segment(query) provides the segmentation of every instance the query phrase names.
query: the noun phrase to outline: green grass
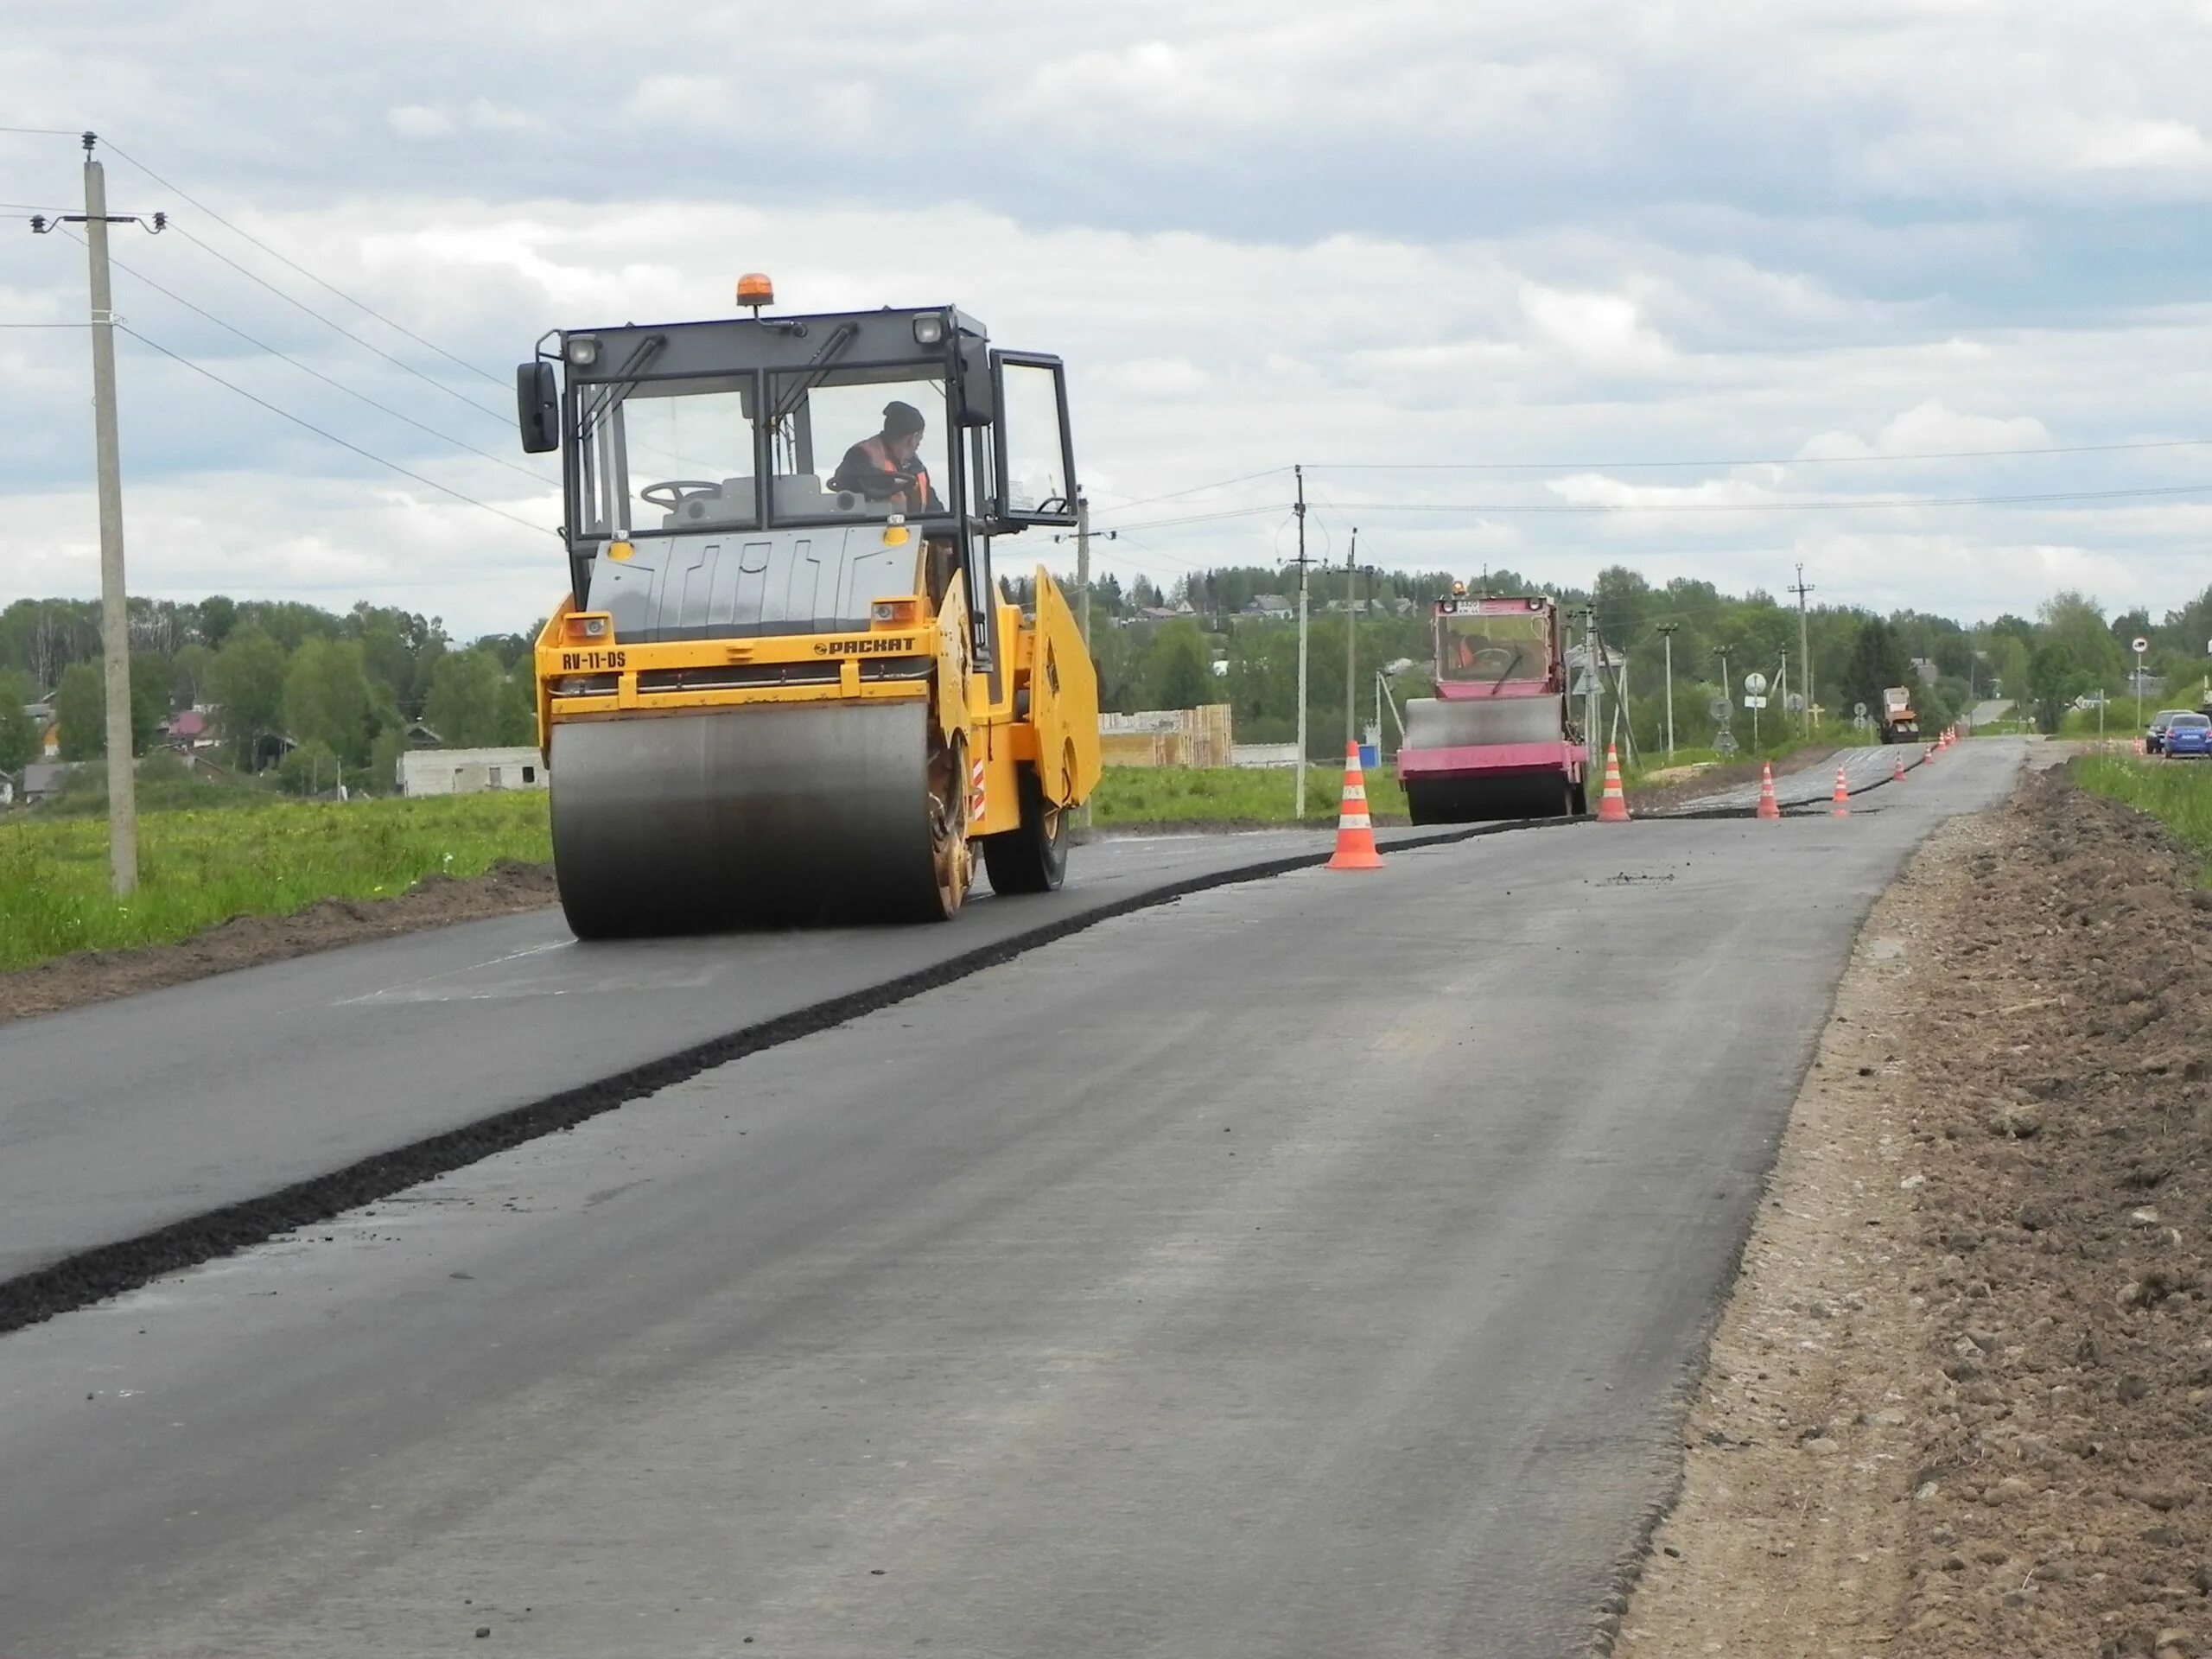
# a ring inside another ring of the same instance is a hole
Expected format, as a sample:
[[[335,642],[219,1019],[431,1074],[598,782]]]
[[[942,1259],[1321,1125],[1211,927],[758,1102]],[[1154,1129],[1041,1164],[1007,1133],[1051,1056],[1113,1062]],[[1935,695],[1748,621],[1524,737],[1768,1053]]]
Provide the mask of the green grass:
[[[2128,741],[2141,734],[2145,724],[2162,708],[2178,706],[2146,700],[2143,705],[2143,724],[2135,720],[2135,703],[2132,698],[2112,702],[2104,710],[2102,730],[2107,740]],[[2069,709],[2063,715],[2056,736],[2072,739],[2096,740],[2100,730],[2098,710]]]
[[[2143,760],[2126,755],[2100,754],[2083,756],[2074,763],[2073,777],[2082,786],[2161,819],[2177,837],[2207,861],[2201,880],[2212,887],[2212,761]]]
[[[1291,768],[1189,768],[1108,767],[1091,801],[1093,824],[1099,828],[1157,823],[1294,823],[1295,778]],[[1332,824],[1338,812],[1342,780],[1341,769],[1308,768],[1305,823]],[[1365,775],[1370,812],[1403,818],[1407,810],[1404,794],[1387,766]]]
[[[85,948],[111,949],[178,941],[232,916],[288,914],[325,899],[372,899],[397,894],[427,874],[477,875],[504,858],[542,863],[551,857],[545,795],[537,791],[345,804],[281,803],[143,813],[140,822],[141,886],[130,899],[118,904],[109,892],[107,836],[104,817],[22,815],[0,824],[0,969],[20,968]]]

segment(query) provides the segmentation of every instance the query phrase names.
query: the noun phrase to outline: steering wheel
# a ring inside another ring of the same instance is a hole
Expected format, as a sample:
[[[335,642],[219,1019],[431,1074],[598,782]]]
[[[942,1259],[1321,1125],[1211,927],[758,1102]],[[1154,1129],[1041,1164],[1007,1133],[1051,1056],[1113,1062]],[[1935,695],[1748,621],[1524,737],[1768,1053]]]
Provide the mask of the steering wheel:
[[[642,499],[667,512],[675,512],[687,501],[721,496],[721,485],[715,480],[677,480],[658,482],[643,487],[637,493]],[[668,493],[666,499],[658,493]]]

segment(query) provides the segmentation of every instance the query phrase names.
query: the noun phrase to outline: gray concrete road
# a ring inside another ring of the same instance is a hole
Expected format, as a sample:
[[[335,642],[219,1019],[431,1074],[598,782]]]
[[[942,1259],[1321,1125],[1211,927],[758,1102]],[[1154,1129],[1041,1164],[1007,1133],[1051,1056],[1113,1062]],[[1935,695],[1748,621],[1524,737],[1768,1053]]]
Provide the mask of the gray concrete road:
[[[579,944],[555,911],[456,926],[257,968],[66,1014],[0,1026],[0,1279],[297,1181],[853,990],[875,985],[1031,929],[1205,871],[1328,849],[1328,834],[1291,830],[1242,835],[1179,835],[1108,840],[1073,850],[1068,887],[1059,894],[1001,900],[985,893],[952,925]]]
[[[908,1002],[744,1060],[329,1224],[0,1340],[0,1652],[68,1656],[885,1656],[1572,1655],[1674,1465],[1679,1397],[1861,915],[1938,817],[1997,799],[2023,746],[1980,741],[1849,820],[1660,822],[1494,837],[1398,857],[1371,876],[1303,872],[1121,918]]]

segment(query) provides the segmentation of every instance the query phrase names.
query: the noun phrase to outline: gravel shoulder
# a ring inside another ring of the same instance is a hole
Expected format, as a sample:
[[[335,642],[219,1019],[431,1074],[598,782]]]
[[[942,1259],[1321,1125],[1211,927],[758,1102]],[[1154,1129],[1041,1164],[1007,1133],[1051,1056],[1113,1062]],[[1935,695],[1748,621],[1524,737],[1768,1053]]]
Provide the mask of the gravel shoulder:
[[[2212,1386],[2212,1288],[2202,1249],[2211,1211],[2212,897],[2194,889],[2194,864],[2153,823],[2042,772],[2004,806],[1939,830],[1869,916],[1802,1088],[1685,1426],[1682,1495],[1656,1532],[1615,1650],[1639,1656],[2086,1655],[2168,1659],[2212,1650],[2212,1445],[2202,1433]]]

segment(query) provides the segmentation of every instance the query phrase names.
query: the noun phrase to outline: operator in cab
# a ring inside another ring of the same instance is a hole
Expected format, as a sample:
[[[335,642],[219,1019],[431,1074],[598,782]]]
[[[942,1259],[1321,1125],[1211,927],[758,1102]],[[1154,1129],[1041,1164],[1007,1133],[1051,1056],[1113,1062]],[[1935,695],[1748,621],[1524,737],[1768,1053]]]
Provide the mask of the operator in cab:
[[[890,512],[915,516],[943,511],[943,504],[934,493],[918,453],[926,423],[920,411],[906,402],[894,400],[885,406],[882,431],[850,447],[829,482],[832,490],[852,492],[886,504]]]
[[[1497,648],[1487,634],[1455,632],[1451,637],[1450,666],[1453,671],[1472,674],[1481,668],[1480,658],[1487,652],[1496,652]]]

